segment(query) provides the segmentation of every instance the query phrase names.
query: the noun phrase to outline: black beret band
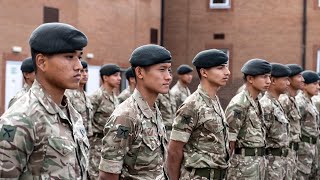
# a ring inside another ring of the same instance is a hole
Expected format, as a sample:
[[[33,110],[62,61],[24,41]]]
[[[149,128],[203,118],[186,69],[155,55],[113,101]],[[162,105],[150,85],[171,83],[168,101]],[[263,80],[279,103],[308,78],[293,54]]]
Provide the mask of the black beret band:
[[[147,44],[149,45],[144,45],[137,48],[133,51],[129,60],[129,61],[133,67],[141,66],[141,67],[154,65],[155,64],[163,63],[167,63],[171,62],[171,54],[168,50],[161,46],[152,44]]]
[[[85,69],[89,66],[88,65],[87,62],[83,60],[81,60],[81,64],[84,70]]]
[[[32,49],[38,52],[50,54],[61,53],[66,53],[73,52],[77,50],[82,50],[87,44],[87,37],[80,31],[74,27],[68,24],[60,23],[45,23],[36,28],[32,33],[29,40],[29,44]]]
[[[269,62],[265,60],[255,58],[257,59],[252,59],[246,62],[243,66],[241,70],[241,72],[247,75],[251,75],[253,76],[267,74],[271,73],[271,66]]]
[[[193,68],[188,65],[184,64],[180,65],[177,69],[177,74],[181,75],[189,73],[193,71]]]
[[[196,55],[192,61],[192,63],[195,67],[200,68],[208,68],[218,66],[224,64],[226,64],[228,61],[228,57],[223,51],[215,49],[208,49],[210,50],[205,50],[200,52]]]
[[[34,68],[32,59],[33,58],[29,57],[25,59],[24,59],[22,63],[20,68],[22,72],[26,72],[29,73],[34,72]]]
[[[103,75],[109,76],[114,74],[118,72],[120,72],[120,67],[118,65],[114,64],[105,64],[107,65],[103,65],[100,70],[100,76]]]
[[[288,77],[291,73],[291,72],[290,68],[285,65],[277,63],[271,63],[271,76],[276,77]]]

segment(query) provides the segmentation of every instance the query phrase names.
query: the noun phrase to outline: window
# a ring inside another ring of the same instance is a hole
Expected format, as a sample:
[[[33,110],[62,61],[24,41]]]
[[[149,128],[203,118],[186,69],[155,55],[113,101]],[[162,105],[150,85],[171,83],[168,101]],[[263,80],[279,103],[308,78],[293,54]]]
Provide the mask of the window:
[[[317,61],[316,72],[320,72],[320,49],[318,49],[317,54]]]
[[[151,28],[150,33],[150,43],[153,44],[158,44],[158,29]]]
[[[229,9],[231,7],[231,3],[229,2],[232,0],[210,0],[210,8],[213,9]]]
[[[46,23],[55,22],[59,22],[59,9],[55,8],[48,7],[44,7],[43,12],[43,22]]]

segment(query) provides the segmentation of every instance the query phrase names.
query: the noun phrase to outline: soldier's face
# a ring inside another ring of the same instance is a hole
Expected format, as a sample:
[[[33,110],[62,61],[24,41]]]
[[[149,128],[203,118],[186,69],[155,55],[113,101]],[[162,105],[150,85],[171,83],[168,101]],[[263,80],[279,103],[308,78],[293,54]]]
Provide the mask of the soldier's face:
[[[156,93],[160,93],[163,94],[168,93],[170,84],[172,81],[171,63],[159,63],[161,64],[157,64],[144,68],[141,69],[141,73],[139,76],[140,79],[142,76],[143,85],[148,91]]]
[[[217,87],[224,86],[225,86],[229,78],[230,72],[227,64],[223,64],[223,65],[213,67],[206,69],[204,69],[204,74],[203,74],[210,83],[211,84],[214,86],[219,86]]]
[[[264,74],[262,75],[258,75],[248,79],[249,83],[251,83],[253,87],[259,91],[263,91],[263,92],[268,90],[269,86],[270,86],[271,80],[270,81],[271,74]]]
[[[186,84],[190,84],[192,80],[193,76],[192,77],[192,72],[189,73],[181,75],[179,75],[179,79],[184,83]]]
[[[114,88],[118,88],[120,86],[121,80],[121,76],[120,72],[116,72],[118,73],[115,73],[109,76],[104,76],[104,82],[107,83],[110,87]]]
[[[287,91],[290,84],[289,79],[289,77],[277,77],[279,78],[274,78],[274,82],[273,80],[274,85],[279,93],[282,94],[286,92]]]
[[[82,55],[82,51],[78,51],[71,53],[66,53],[56,54],[48,56],[40,55],[37,56],[37,67],[42,73],[41,75],[43,80],[45,80],[48,85],[54,88],[62,90],[69,89],[76,89],[79,87],[79,83],[81,76],[80,71],[82,68],[80,61]]]
[[[297,90],[301,89],[299,90],[303,89],[304,81],[304,79],[301,73],[299,74],[298,74],[294,76],[290,77],[289,82],[290,80],[290,86]]]
[[[310,97],[318,94],[319,90],[319,82],[313,82],[315,83],[305,84],[304,85],[304,90]]]
[[[86,84],[88,80],[88,69],[86,68],[84,68],[80,70],[81,75],[80,84]]]

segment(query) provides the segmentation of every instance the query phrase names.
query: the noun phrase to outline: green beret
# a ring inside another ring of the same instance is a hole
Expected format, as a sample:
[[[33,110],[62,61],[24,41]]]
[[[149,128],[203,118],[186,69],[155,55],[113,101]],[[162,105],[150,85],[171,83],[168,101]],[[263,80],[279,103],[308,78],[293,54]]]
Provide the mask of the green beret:
[[[130,67],[126,70],[125,74],[127,80],[128,79],[131,77],[135,77],[133,71],[132,67]]]
[[[271,73],[271,66],[269,62],[265,60],[261,59],[251,59],[245,63],[241,69],[241,71],[243,74],[250,75],[254,76],[259,75],[267,74]]]
[[[87,37],[80,31],[74,27],[70,25],[62,23],[45,23],[36,28],[32,33],[29,40],[29,44],[32,49],[38,52],[43,53],[51,54],[64,53],[68,53],[73,52],[77,50],[82,50],[87,44]]]
[[[105,64],[107,65],[103,65],[100,70],[100,76],[105,75],[109,76],[114,74],[118,72],[120,72],[120,67],[118,65],[114,64]]]
[[[293,76],[294,76],[301,73],[303,70],[303,69],[300,65],[296,64],[288,64],[286,65],[290,68],[291,72],[290,77]]]
[[[285,65],[277,63],[271,63],[271,76],[276,77],[288,77],[291,73],[291,72],[290,68]]]
[[[228,57],[223,51],[215,49],[208,49],[210,50],[205,50],[200,52],[196,55],[192,61],[192,64],[198,68],[208,68],[221,65],[223,64],[227,64],[228,60]]]
[[[177,74],[181,75],[189,73],[193,71],[193,68],[186,64],[184,64],[180,65],[177,69]]]
[[[84,70],[85,69],[89,66],[88,65],[87,62],[83,60],[81,60],[81,64]]]
[[[149,45],[144,45],[137,48],[133,51],[129,60],[129,61],[133,67],[141,66],[141,67],[154,65],[155,64],[163,63],[167,63],[171,62],[171,54],[168,50],[161,46],[152,44],[147,44]]]
[[[316,82],[319,80],[320,80],[320,78],[318,74],[313,71],[309,70],[305,70],[307,71],[304,71],[303,70],[302,75],[304,79],[304,83],[308,84]]]
[[[29,73],[34,72],[34,68],[32,59],[33,58],[29,57],[25,59],[24,59],[22,63],[20,68],[22,72],[26,72]]]

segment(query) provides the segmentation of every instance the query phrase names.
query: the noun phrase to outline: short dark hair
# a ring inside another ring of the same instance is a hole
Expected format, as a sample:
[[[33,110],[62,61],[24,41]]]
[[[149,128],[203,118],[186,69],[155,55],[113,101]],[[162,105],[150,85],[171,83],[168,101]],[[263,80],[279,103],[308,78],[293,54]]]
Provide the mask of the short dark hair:
[[[202,68],[196,67],[196,69],[199,79],[201,80],[202,77],[201,76],[200,69]]]
[[[31,54],[34,70],[35,74],[37,72],[36,57],[38,54],[43,54],[45,56],[50,57],[54,55],[54,54],[43,53],[31,48]]]

